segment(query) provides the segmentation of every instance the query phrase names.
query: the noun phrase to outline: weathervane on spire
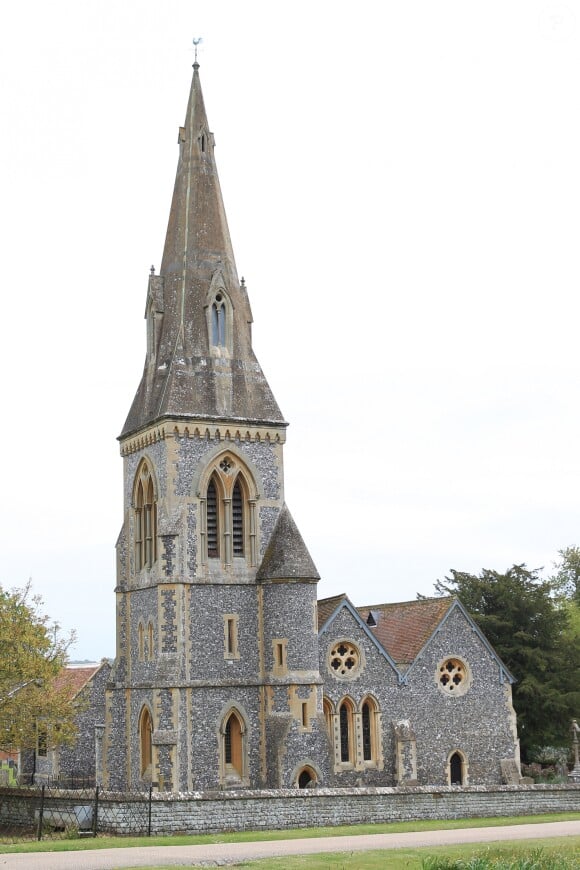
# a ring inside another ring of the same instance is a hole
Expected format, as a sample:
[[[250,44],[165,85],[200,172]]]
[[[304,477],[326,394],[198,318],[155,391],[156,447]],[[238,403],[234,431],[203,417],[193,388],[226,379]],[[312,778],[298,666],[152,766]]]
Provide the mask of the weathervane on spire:
[[[198,64],[197,63],[198,45],[203,41],[201,37],[196,37],[198,38],[193,38],[193,44],[195,48],[195,50],[194,63]]]

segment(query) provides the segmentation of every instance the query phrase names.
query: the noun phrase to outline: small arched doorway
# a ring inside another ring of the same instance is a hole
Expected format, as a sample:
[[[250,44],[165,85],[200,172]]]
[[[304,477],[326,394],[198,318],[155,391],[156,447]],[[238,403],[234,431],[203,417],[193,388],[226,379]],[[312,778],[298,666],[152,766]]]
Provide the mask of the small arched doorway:
[[[464,760],[462,756],[459,752],[454,752],[449,759],[449,780],[451,785],[464,785]]]
[[[304,766],[301,770],[298,775],[297,780],[298,788],[303,789],[307,788],[316,783],[317,779],[315,771],[309,766]]]

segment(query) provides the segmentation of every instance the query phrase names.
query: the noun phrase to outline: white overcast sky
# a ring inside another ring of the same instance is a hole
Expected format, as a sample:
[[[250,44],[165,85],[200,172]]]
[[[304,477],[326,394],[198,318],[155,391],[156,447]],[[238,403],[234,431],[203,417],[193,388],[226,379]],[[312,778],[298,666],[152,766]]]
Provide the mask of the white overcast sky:
[[[79,634],[73,657],[97,659],[114,653],[114,545],[122,520],[122,465],[116,440],[139,382],[145,351],[144,306],[149,266],[159,267],[193,62],[192,37],[202,35],[201,77],[239,273],[246,278],[254,315],[254,348],[290,427],[286,449],[286,498],[321,574],[320,596],[346,591],[357,605],[414,598],[453,568],[475,572],[521,562],[550,570],[560,548],[580,543],[579,264],[580,212],[580,6],[544,0],[425,0],[421,2],[222,0],[24,0],[4,5],[0,16],[0,238],[2,245],[2,471],[0,584],[23,585],[30,576],[50,615]]]

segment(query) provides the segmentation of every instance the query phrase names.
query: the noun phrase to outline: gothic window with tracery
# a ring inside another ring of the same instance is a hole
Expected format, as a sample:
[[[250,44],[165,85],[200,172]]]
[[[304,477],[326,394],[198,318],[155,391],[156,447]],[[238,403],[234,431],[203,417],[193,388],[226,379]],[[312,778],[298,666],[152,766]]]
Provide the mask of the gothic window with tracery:
[[[135,522],[135,565],[137,573],[145,567],[150,569],[157,559],[157,504],[153,479],[146,461],[140,467],[136,483],[134,500]]]
[[[231,565],[234,559],[246,558],[250,565],[256,565],[257,551],[256,512],[256,498],[255,487],[246,470],[241,468],[241,464],[234,455],[228,454],[217,459],[211,470],[206,490],[201,500],[201,548],[203,561],[217,559],[226,565]]]
[[[358,673],[361,662],[361,656],[358,647],[353,643],[347,640],[340,640],[330,650],[329,664],[331,673],[338,678],[349,679]]]

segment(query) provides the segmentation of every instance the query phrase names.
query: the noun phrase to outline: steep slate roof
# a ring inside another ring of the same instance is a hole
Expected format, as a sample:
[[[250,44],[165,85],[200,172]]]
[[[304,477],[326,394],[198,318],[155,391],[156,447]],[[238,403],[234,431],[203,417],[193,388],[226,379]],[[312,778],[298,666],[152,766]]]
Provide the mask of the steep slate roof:
[[[361,617],[367,624],[373,634],[399,666],[412,663],[455,601],[453,597],[440,597],[399,603],[374,605],[356,608]],[[370,613],[372,622],[367,622]],[[373,618],[377,625],[372,625]]]
[[[261,564],[256,575],[256,580],[287,580],[293,578],[307,580],[320,580],[319,575],[302,537],[285,503],[279,515]]]
[[[147,357],[142,379],[120,437],[125,437],[162,418],[285,425],[282,415],[252,349],[250,328],[252,316],[245,286],[238,278],[214,156],[214,139],[209,130],[199,76],[199,65],[195,62],[185,124],[179,133],[179,158],[162,262],[159,275],[151,275],[146,307],[153,312],[156,332],[153,350]],[[210,353],[207,319],[208,306],[217,289],[225,292],[232,311],[231,353]]]

